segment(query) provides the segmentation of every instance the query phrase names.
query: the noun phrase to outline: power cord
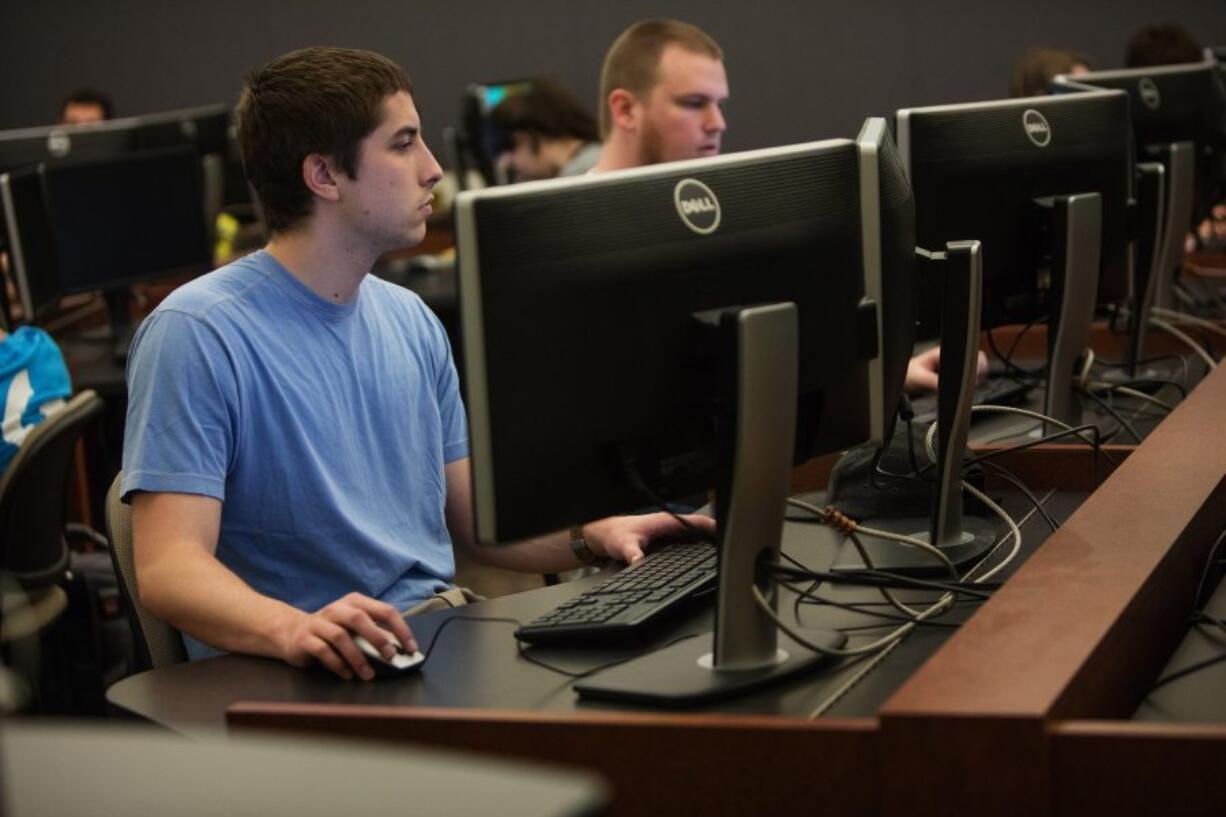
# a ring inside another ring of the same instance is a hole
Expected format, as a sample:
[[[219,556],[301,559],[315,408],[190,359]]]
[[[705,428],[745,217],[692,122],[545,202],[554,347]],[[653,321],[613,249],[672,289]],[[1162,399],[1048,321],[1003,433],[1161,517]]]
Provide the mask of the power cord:
[[[1028,370],[1013,363],[1012,358],[1024,336],[1036,325],[1046,322],[1047,318],[1037,318],[1025,324],[1021,330],[1016,334],[1008,352],[1002,354],[997,346],[993,330],[988,330],[986,334],[989,347],[993,353],[1004,365],[1007,372],[1012,372],[1021,377],[1036,381],[1044,376],[1047,367],[1041,366],[1032,370]]]
[[[1216,369],[1216,363],[1211,355],[1191,337],[1167,321],[1151,316],[1149,320],[1149,324],[1166,332],[1182,342],[1205,362],[1210,371]]]

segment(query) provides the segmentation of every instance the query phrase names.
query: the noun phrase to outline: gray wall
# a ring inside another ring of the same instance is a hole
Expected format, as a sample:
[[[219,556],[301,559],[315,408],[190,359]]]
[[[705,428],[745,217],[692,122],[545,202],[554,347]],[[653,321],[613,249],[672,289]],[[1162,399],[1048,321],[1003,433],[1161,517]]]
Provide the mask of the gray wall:
[[[414,2],[407,0],[211,0],[202,3],[179,0],[2,0],[0,18],[0,129],[50,123],[65,91],[89,83],[111,92],[122,115],[235,99],[244,71],[288,49],[315,44],[367,47],[382,52],[403,64],[414,79],[428,137],[437,147],[442,126],[455,120],[460,92],[467,82],[539,74],[553,74],[594,105],[599,64],[608,42],[631,21],[648,16],[676,16],[706,28],[726,49],[732,92],[727,150],[855,134],[865,116],[887,114],[900,107],[1003,97],[1011,62],[1023,47],[1034,44],[1071,47],[1088,54],[1100,68],[1118,67],[1128,35],[1143,23],[1177,19],[1206,44],[1226,44],[1226,0],[1083,0],[1032,0],[1028,3],[958,0],[863,0],[857,3],[775,0],[736,3],[690,0],[625,1],[557,0]]]

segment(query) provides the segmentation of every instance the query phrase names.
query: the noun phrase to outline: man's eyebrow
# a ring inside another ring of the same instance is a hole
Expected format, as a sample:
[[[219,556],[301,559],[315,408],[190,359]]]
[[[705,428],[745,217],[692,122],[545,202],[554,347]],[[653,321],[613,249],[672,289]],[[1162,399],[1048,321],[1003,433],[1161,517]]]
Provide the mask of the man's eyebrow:
[[[412,125],[406,125],[397,130],[390,138],[394,140],[403,137],[415,138],[419,135],[420,131],[419,127]]]

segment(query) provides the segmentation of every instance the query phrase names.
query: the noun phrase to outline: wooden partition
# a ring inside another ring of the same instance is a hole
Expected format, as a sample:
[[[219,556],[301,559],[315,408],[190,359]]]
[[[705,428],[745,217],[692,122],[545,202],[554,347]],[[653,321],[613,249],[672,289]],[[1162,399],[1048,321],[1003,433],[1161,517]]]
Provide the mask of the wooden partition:
[[[1088,764],[1098,743],[1077,732],[1056,729],[1061,721],[1128,718],[1185,629],[1192,594],[1214,537],[1226,523],[1226,435],[1217,430],[1226,414],[1226,371],[1218,371],[1205,380],[999,591],[880,711],[883,805],[887,813],[928,814],[970,813],[1027,815],[1050,813],[1078,782],[1069,775],[1081,750]],[[1226,747],[1210,729],[1208,757]]]
[[[288,730],[442,746],[599,771],[611,783],[614,794],[609,815],[877,815],[876,723],[868,719],[809,721],[794,718],[592,712],[558,713],[239,703],[229,709],[226,719],[232,728]]]

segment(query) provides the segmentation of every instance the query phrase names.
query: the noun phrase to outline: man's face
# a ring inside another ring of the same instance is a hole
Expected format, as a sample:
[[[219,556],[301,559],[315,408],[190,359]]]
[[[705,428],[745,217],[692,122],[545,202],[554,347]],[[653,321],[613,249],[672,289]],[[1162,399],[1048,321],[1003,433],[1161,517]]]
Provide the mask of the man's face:
[[[716,155],[720,152],[721,140],[726,124],[721,107],[729,96],[727,78],[722,61],[687,50],[677,45],[667,45],[662,52],[657,70],[657,83],[641,101],[640,150],[644,164],[649,164]]]
[[[422,138],[420,118],[410,95],[402,91],[384,99],[382,121],[362,142],[359,149],[355,180],[340,171],[338,175],[344,212],[354,230],[381,252],[416,245],[424,238],[434,187],[442,177],[442,170]]]
[[[499,160],[503,167],[512,172],[516,181],[525,181],[552,178],[557,174],[557,169],[548,162],[541,149],[541,140],[526,132],[516,131],[511,134],[512,148],[501,155]]]
[[[106,117],[102,105],[95,103],[69,102],[62,109],[60,124],[79,124],[104,121]]]

